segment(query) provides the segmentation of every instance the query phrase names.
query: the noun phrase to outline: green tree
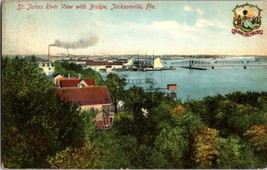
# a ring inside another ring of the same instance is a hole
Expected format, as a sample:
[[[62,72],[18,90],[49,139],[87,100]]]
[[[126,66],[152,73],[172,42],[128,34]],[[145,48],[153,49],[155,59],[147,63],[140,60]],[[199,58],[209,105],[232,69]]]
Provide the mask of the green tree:
[[[138,109],[138,107],[139,107],[144,104],[145,94],[145,92],[143,88],[138,86],[134,86],[136,85],[133,86],[126,90],[125,94],[124,103],[126,112],[128,112],[132,113]]]
[[[163,93],[155,89],[151,89],[148,91],[144,91],[142,87],[133,86],[126,91],[125,104],[126,111],[129,113],[132,113],[133,117],[134,130],[134,134],[138,141],[138,143],[149,145],[153,143],[158,133],[160,132],[159,127],[159,123],[166,119],[170,119],[170,110],[172,109],[172,105],[174,105],[174,101],[166,97],[165,98]]]
[[[94,79],[97,85],[101,85],[103,84],[103,80],[100,74],[94,70],[90,68],[85,69],[80,65],[72,63],[69,63],[65,61],[63,62],[55,62],[55,73],[58,74],[64,75],[66,78],[69,75],[73,77],[78,77],[78,74],[81,74],[81,78],[89,78]]]
[[[123,99],[124,99],[125,95],[125,89],[124,89],[126,85],[127,84],[125,79],[124,78],[120,78],[117,74],[110,73],[109,75],[108,73],[107,79],[104,83],[107,85],[109,90],[112,102],[114,106],[115,112],[116,113],[118,113],[118,102]]]
[[[164,157],[162,153],[158,152],[159,151],[149,146],[141,144],[131,150],[130,154],[131,154],[130,158],[132,167],[136,169],[142,169],[146,168],[150,169],[161,168],[166,168],[167,166],[167,162]]]
[[[55,74],[60,74],[66,77],[70,76],[69,75],[73,77],[77,77],[78,75],[78,73],[73,70],[70,69],[72,68],[70,68],[68,63],[66,62],[64,62],[62,63],[57,61],[54,63],[55,67]]]
[[[180,129],[182,129],[183,133],[183,137],[188,141],[189,145],[188,147],[184,152],[183,160],[185,160],[183,166],[186,168],[195,168],[195,158],[193,152],[194,154],[194,147],[195,137],[198,133],[198,132],[203,126],[203,122],[200,116],[197,115],[188,111],[182,116],[180,115],[175,115],[173,119],[174,119],[174,124],[171,126],[174,126]]]
[[[116,113],[115,119],[113,123],[113,128],[115,128],[116,129],[118,134],[123,135],[133,135],[134,133],[134,127],[133,114],[130,113],[120,112],[117,115]]]
[[[85,137],[85,131],[87,124],[87,115],[79,111],[77,106],[64,101],[63,102],[57,99],[53,92],[54,85],[48,80],[37,66],[34,59],[22,59],[18,57],[14,59],[7,58],[2,61],[2,96],[5,100],[2,101],[2,123],[3,165],[9,168],[47,168],[48,164],[46,160],[47,156],[52,155],[69,146],[76,147],[80,146]]]
[[[227,125],[231,128],[234,129],[234,133],[239,135],[240,136],[248,130],[252,125],[261,123],[262,122],[261,117],[261,112],[256,108],[250,105],[241,104],[237,104],[235,109],[232,113],[228,115]]]
[[[74,169],[84,169],[84,168],[88,169],[92,169],[96,168],[98,164],[98,160],[100,157],[100,151],[92,145],[90,141],[87,140],[82,147],[75,149],[71,147],[67,147],[65,150],[58,152],[55,156],[51,157],[48,158],[48,163],[49,161],[50,168],[56,169],[60,168],[67,169],[71,168]]]
[[[84,69],[81,73],[81,78],[90,78],[95,80],[97,86],[98,84],[99,86],[104,84],[104,82],[100,73],[90,68],[86,68],[88,69]]]
[[[168,166],[164,168],[176,168],[174,169],[181,168],[185,168],[184,161],[185,163],[184,156],[187,151],[188,153],[189,147],[189,140],[185,137],[183,129],[179,127],[171,127],[167,125],[167,126],[163,128],[159,135],[157,137],[155,143],[155,147],[158,152],[162,153],[164,157],[168,162]]]
[[[119,136],[113,128],[111,131],[100,131],[95,133],[94,138],[92,142],[94,147],[99,148],[100,154],[101,155],[98,161],[97,167],[95,168],[107,169],[114,168],[112,169],[127,168],[131,168],[130,156],[129,152],[136,146],[136,140],[130,136]]]
[[[217,168],[227,169],[231,169],[233,168],[238,169],[243,168],[241,169],[254,168],[261,168],[266,167],[266,163],[261,163],[259,158],[255,155],[254,151],[253,146],[248,143],[243,142],[241,138],[237,136],[231,136],[227,138],[217,138],[216,141],[218,154],[217,152]]]
[[[257,92],[253,92],[249,91],[245,93],[239,92],[241,91],[237,91],[226,95],[226,98],[238,104],[241,104],[250,105],[254,107],[258,107],[257,108],[261,107],[260,103],[258,101],[259,98],[265,96],[266,98],[266,92],[259,93]]]

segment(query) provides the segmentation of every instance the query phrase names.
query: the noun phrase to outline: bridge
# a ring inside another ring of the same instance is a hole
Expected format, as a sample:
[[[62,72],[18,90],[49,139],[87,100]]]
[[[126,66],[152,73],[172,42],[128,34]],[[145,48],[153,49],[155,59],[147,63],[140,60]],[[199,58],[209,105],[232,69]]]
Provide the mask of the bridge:
[[[173,67],[191,67],[202,68],[202,67],[206,68],[211,67],[209,68],[222,67],[245,67],[243,68],[252,67],[267,67],[267,62],[263,62],[255,60],[231,60],[223,59],[219,60],[205,59],[190,59],[192,60],[187,60],[173,61],[169,64]]]

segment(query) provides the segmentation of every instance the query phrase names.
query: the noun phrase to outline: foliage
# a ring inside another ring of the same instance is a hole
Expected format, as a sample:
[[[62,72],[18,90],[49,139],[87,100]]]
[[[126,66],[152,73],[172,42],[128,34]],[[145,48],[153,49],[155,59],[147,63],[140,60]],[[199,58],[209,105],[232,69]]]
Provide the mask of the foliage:
[[[134,131],[133,126],[134,128],[133,116],[132,114],[123,112],[120,112],[116,114],[114,122],[114,127],[117,131],[118,134],[123,135],[134,134]]]
[[[134,87],[131,87],[127,90],[126,91],[124,100],[124,104],[126,112],[130,112],[130,113],[135,111],[139,106],[140,108],[142,104],[143,106],[145,96],[145,92],[143,88],[136,86],[132,86]]]
[[[15,94],[19,97],[23,97],[25,96],[30,92],[34,93],[45,92],[49,91],[54,86],[46,79],[45,75],[43,75],[41,71],[37,66],[35,62],[35,59],[33,58],[27,60],[16,57],[15,59],[11,59],[7,58],[3,59],[2,64],[2,87],[4,94]]]
[[[93,147],[90,141],[86,141],[83,146],[77,149],[71,148],[73,147],[68,147],[64,150],[58,153],[54,156],[53,157],[49,157],[48,160],[50,167],[55,169],[59,168],[70,169],[68,168],[82,169],[86,168],[89,169],[97,168],[96,167],[98,163],[99,162],[97,162],[100,156],[99,149]]]
[[[185,137],[183,129],[178,127],[171,127],[167,125],[168,126],[164,127],[158,136],[155,142],[155,147],[158,151],[158,152],[163,154],[164,158],[168,161],[168,167],[164,167],[167,168],[184,168],[184,161],[185,163],[184,156],[187,151],[188,153],[189,147],[189,140]]]
[[[89,78],[94,79],[97,85],[103,85],[103,81],[101,76],[100,73],[99,73],[95,71],[90,68],[84,69],[83,68],[81,65],[78,65],[73,63],[69,63],[65,61],[63,62],[55,62],[55,73],[58,74],[64,75],[66,77],[70,76],[73,77],[78,77],[80,73],[81,74],[81,78]]]
[[[147,168],[151,169],[156,168],[165,168],[167,165],[167,161],[165,160],[163,155],[155,149],[154,149],[151,147],[142,144],[137,146],[132,150],[130,158],[131,159],[131,163],[134,168]]]
[[[64,67],[64,66],[69,64],[66,62],[60,63],[62,62],[56,62],[54,63],[55,67],[55,74],[61,74],[61,75],[66,77],[70,76],[74,77],[78,77],[78,73],[73,70],[72,71],[70,67],[66,67],[68,68]]]
[[[115,113],[118,113],[118,102],[123,99],[124,99],[125,92],[124,88],[126,85],[126,80],[124,78],[120,78],[117,74],[110,73],[109,75],[108,73],[107,80],[104,82],[108,87],[111,99],[115,109]]]
[[[236,168],[237,169],[246,167],[247,168],[253,168],[260,167],[259,161],[256,159],[258,159],[254,153],[253,148],[248,144],[244,143],[240,137],[236,136],[231,136],[227,138],[220,138],[216,139],[217,147],[218,151],[217,158],[217,166],[221,168],[228,169]]]
[[[49,166],[45,158],[49,155],[52,155],[68,146],[79,147],[82,143],[85,137],[85,131],[87,115],[80,112],[77,106],[57,99],[53,92],[54,85],[40,72],[34,59],[22,59],[18,57],[14,59],[7,58],[2,61],[2,96],[5,100],[2,101],[2,129],[3,163],[5,167],[12,168],[45,168]]]
[[[266,92],[261,93],[253,92],[247,91],[249,92],[243,93],[239,91],[237,91],[226,95],[227,98],[232,101],[238,104],[243,104],[250,105],[254,107],[257,107],[258,108],[262,106],[257,102],[259,97],[264,96],[266,96]]]
[[[194,146],[195,150],[195,160],[198,168],[213,168],[215,167],[214,163],[216,160],[216,156],[218,153],[216,146],[216,140],[218,137],[218,130],[205,127],[199,131],[195,138],[195,142]]]
[[[257,151],[263,152],[263,153],[267,154],[267,126],[265,125],[253,125],[249,130],[248,129],[244,135],[249,137],[249,139],[253,144],[256,147]]]
[[[96,168],[103,168],[108,169],[113,168],[117,169],[130,167],[130,160],[129,155],[130,157],[129,151],[130,153],[133,148],[136,148],[132,146],[136,145],[136,140],[130,136],[117,136],[115,130],[112,129],[111,131],[102,131],[96,132],[94,141],[93,142],[93,146],[94,146],[100,149],[100,153],[101,157],[98,159],[99,163]]]
[[[266,140],[267,132],[267,93],[246,92],[248,93],[235,92],[224,96],[220,95],[206,97],[202,100],[188,100],[184,102],[174,100],[167,97],[161,92],[152,88],[148,90],[134,86],[124,91],[126,81],[113,74],[109,74],[105,83],[109,88],[115,106],[120,100],[124,105],[124,109],[115,114],[115,119],[111,130],[95,130],[95,113],[82,111],[75,105],[59,100],[53,93],[54,86],[42,73],[37,67],[35,58],[25,59],[17,58],[13,59],[5,58],[2,62],[2,114],[2,161],[5,168],[102,168],[141,168],[235,168],[263,168],[267,166]],[[100,77],[97,84],[100,84],[102,79],[99,74],[89,69],[85,70],[79,65],[64,63],[56,63],[56,69],[59,73],[66,74],[70,73],[76,77],[78,73],[91,78]]]
[[[172,110],[171,113],[173,117],[180,116],[184,116],[187,112],[187,111],[183,105],[179,104],[180,105],[176,105]]]

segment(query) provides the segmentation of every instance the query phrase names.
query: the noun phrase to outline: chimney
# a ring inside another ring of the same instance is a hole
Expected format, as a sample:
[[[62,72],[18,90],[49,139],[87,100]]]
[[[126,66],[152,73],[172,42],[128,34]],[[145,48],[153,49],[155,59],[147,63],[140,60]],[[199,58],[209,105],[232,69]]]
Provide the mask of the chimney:
[[[68,73],[68,79],[70,79],[70,73]]]
[[[79,72],[78,77],[79,81],[81,78],[81,74]]]

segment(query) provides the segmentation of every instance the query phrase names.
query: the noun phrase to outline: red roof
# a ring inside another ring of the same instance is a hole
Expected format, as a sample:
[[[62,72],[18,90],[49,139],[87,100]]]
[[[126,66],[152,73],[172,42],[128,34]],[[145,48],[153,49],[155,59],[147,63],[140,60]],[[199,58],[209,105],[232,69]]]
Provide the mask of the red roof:
[[[111,100],[107,86],[94,86],[92,87],[74,88],[69,88],[57,89],[55,90],[55,94],[59,94],[62,99],[65,98],[69,101],[73,103],[79,104],[81,106],[91,105],[106,104],[110,104],[112,103]]]
[[[95,82],[94,79],[83,79],[86,83],[88,86],[95,86]]]
[[[60,87],[77,87],[77,86],[81,80],[77,79],[62,79],[64,80],[60,80]]]
[[[77,78],[67,78],[63,77],[60,77],[56,78],[56,85],[60,85],[60,81],[65,80],[77,80]]]
[[[79,83],[83,80],[84,80],[85,83],[89,86],[95,86],[95,82],[94,79],[61,79],[60,78],[59,83],[61,88],[66,87],[77,87]]]

